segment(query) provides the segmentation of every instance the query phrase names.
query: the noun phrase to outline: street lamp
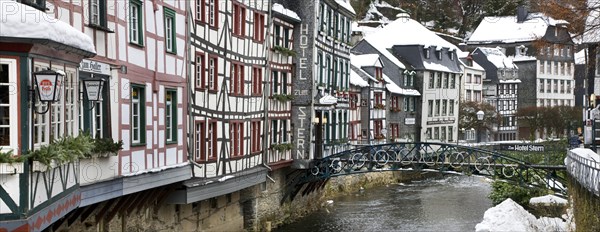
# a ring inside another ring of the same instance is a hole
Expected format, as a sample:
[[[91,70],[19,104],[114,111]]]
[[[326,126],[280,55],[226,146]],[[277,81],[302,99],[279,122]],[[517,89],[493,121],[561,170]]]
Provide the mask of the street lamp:
[[[484,118],[484,114],[486,114],[481,110],[480,110],[476,113],[477,117],[478,122],[479,121],[478,125],[477,136],[477,142],[479,143],[481,139],[481,125]]]
[[[30,91],[37,91],[38,99],[41,102],[47,104],[46,110],[42,112],[34,111],[39,114],[43,114],[47,112],[50,107],[50,103],[55,102],[60,100],[60,90],[62,86],[63,78],[65,76],[64,72],[60,71],[56,71],[49,69],[33,73],[35,87],[36,88]],[[32,94],[32,101],[35,105],[35,94]],[[31,108],[36,108],[35,106]]]
[[[93,73],[91,78],[82,79],[83,87],[86,96],[88,101],[92,102],[92,107],[87,110],[91,110],[96,106],[96,102],[97,102],[101,101],[102,91],[104,80],[100,78],[93,78]]]

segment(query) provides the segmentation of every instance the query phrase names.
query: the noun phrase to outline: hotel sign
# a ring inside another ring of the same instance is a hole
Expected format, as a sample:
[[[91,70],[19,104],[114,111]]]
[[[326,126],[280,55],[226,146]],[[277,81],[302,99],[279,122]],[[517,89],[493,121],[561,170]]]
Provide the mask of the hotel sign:
[[[514,151],[534,152],[542,152],[546,151],[544,145],[523,144],[500,144],[502,145],[498,145],[494,148],[497,150]]]

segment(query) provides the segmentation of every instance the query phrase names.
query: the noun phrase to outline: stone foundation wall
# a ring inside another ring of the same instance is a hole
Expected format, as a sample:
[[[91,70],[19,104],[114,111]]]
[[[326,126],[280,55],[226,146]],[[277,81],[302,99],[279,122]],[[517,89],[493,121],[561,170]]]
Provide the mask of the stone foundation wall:
[[[350,175],[333,178],[321,189],[303,196],[301,191],[292,202],[286,201],[282,203],[288,181],[285,176],[293,170],[289,168],[283,168],[269,173],[271,179],[266,182],[240,191],[195,203],[182,205],[160,204],[154,201],[145,205],[139,210],[127,215],[117,214],[109,221],[96,221],[96,215],[101,214],[105,203],[89,206],[83,210],[93,210],[88,218],[81,222],[78,217],[71,225],[64,223],[55,231],[146,231],[151,232],[160,231],[267,231],[280,225],[292,222],[323,207],[326,200],[345,194],[356,192],[361,188],[367,188],[406,181],[422,179],[438,174],[429,174],[423,175],[419,172],[381,172]],[[112,211],[113,207],[108,211]]]

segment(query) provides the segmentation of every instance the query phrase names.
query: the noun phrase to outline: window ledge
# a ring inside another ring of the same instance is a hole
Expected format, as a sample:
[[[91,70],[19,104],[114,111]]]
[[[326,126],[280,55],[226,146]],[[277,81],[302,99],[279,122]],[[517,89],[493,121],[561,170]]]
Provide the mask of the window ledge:
[[[178,55],[176,50],[172,51],[165,50],[166,53],[169,54],[177,56]]]
[[[166,141],[166,145],[171,145],[176,144],[179,142],[175,140],[176,141]]]
[[[105,26],[94,24],[89,24],[85,25],[87,26],[94,29],[102,31],[109,33],[115,33],[114,30],[111,29]]]
[[[138,43],[132,42],[130,40],[129,44],[135,46],[139,48],[144,48],[144,45]]]
[[[133,147],[135,147],[146,146],[146,145],[145,141],[144,143],[134,143],[132,142],[130,146]]]

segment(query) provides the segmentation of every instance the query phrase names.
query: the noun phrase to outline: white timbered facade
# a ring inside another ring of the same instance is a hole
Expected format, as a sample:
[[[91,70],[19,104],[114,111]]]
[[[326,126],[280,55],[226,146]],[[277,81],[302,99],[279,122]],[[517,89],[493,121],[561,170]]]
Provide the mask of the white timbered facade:
[[[271,74],[266,68],[266,58],[269,53],[269,39],[266,35],[269,16],[269,1],[225,1],[199,0],[193,2],[192,12],[193,20],[191,24],[192,66],[194,80],[191,101],[192,108],[190,121],[193,125],[193,168],[196,177],[209,178],[233,174],[264,164],[263,152],[266,148],[265,140],[270,124],[264,120],[267,102],[264,95],[273,93],[269,86]],[[289,113],[285,113],[286,106],[273,103],[269,110],[280,112],[283,118],[289,117]],[[292,91],[284,84],[280,84],[275,91]]]

